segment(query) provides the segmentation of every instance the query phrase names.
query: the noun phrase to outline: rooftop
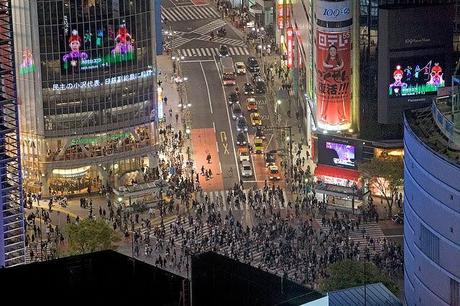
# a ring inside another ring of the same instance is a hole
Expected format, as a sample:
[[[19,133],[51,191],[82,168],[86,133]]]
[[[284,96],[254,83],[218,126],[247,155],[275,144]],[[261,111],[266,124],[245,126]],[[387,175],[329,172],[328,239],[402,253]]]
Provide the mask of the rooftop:
[[[452,117],[451,104],[451,97],[442,97],[435,100],[431,107],[423,108],[405,112],[406,119],[412,130],[428,147],[445,159],[460,167],[460,110],[455,110]]]

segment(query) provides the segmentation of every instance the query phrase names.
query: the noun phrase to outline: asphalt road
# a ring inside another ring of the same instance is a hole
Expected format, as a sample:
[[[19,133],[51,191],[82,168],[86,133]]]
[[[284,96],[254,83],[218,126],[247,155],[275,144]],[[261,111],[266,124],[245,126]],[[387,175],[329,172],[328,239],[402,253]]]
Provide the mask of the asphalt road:
[[[163,14],[168,20],[165,27],[166,31],[175,31],[174,35],[168,38],[172,46],[172,54],[184,56],[180,63],[182,75],[187,77],[186,86],[186,101],[191,104],[192,129],[214,129],[216,145],[219,159],[213,158],[213,162],[219,162],[219,173],[213,173],[222,177],[224,189],[231,189],[234,184],[242,179],[246,188],[256,185],[260,187],[264,185],[264,181],[268,180],[269,174],[262,154],[251,154],[251,160],[254,175],[252,177],[242,178],[236,141],[237,133],[235,123],[231,116],[231,110],[227,103],[227,98],[230,93],[235,90],[235,86],[223,86],[221,79],[220,60],[214,51],[222,44],[229,46],[234,63],[239,61],[246,62],[249,55],[249,49],[234,30],[217,16],[216,10],[209,5],[194,6],[190,1],[181,1],[167,0],[162,2]],[[271,119],[269,115],[266,97],[262,95],[256,97],[259,110],[264,126],[272,126]],[[252,145],[255,129],[251,127],[251,121],[246,106],[246,97],[241,93],[240,100],[243,111],[249,126],[248,141]],[[271,131],[265,131],[266,137],[263,150],[267,151],[276,147],[275,141]],[[209,32],[214,31],[224,26],[228,34],[221,38],[209,39]],[[245,75],[237,76],[237,85],[242,92],[244,82],[251,82],[251,76],[249,72]],[[206,157],[197,156],[195,166],[198,171]],[[201,155],[207,155],[204,150],[202,154],[199,148],[195,148]],[[197,18],[201,16],[210,18]]]

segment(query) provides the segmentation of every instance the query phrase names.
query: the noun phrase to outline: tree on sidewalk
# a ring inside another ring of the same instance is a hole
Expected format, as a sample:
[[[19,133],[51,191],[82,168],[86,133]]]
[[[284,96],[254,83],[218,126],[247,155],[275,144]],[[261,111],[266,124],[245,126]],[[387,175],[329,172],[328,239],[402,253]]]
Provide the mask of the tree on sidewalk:
[[[71,223],[66,226],[66,233],[69,244],[69,250],[70,254],[81,254],[104,250],[109,249],[113,249],[116,242],[120,240],[118,233],[113,230],[113,228],[102,219],[85,219],[77,223]]]
[[[399,289],[396,283],[389,278],[388,276],[381,272],[375,264],[371,262],[364,262],[347,259],[330,265],[327,269],[327,273],[328,277],[321,280],[320,285],[320,289],[322,292],[326,292],[343,289],[360,286],[367,284],[377,283],[381,282],[392,292],[398,297]]]
[[[403,170],[404,172],[403,158],[397,157],[383,156],[385,157],[373,158],[370,162],[365,162],[359,165],[359,170],[362,175],[362,177],[368,181],[370,186],[373,186],[378,189],[380,193],[386,201],[388,210],[388,217],[391,218],[393,205],[397,201],[398,191],[398,187],[402,186],[403,182]]]

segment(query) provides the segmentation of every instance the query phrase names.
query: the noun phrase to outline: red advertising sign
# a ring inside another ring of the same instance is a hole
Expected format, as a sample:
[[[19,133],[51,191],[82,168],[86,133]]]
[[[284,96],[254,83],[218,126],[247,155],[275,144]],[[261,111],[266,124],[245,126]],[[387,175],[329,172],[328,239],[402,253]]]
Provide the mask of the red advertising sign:
[[[349,128],[351,121],[350,107],[351,101],[351,34],[348,29],[343,32],[328,32],[317,30],[316,33],[316,84],[317,106],[317,118],[319,127],[328,130],[340,130]]]
[[[293,40],[294,38],[292,26],[286,29],[287,35],[287,64],[288,68],[292,68],[293,66],[294,55]]]
[[[283,29],[284,19],[284,5],[282,4],[278,4],[277,9],[278,7],[278,29]]]

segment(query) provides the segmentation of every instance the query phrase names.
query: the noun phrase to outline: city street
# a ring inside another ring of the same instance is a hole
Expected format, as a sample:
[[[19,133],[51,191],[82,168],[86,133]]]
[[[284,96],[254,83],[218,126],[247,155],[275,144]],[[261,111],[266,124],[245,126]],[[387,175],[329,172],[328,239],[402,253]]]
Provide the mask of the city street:
[[[237,76],[237,86],[224,86],[222,82],[222,74],[218,49],[220,45],[227,45],[234,62],[246,62],[249,55],[249,48],[240,36],[243,36],[222,20],[211,5],[191,6],[185,2],[165,1],[163,5],[164,9],[162,16],[167,19],[166,31],[173,34],[169,40],[172,56],[180,58],[180,72],[187,80],[185,85],[187,103],[191,103],[192,123],[192,133],[195,167],[198,172],[203,165],[207,169],[206,155],[212,152],[219,152],[212,159],[211,167],[213,178],[201,185],[205,191],[226,190],[242,180],[247,188],[254,186],[262,187],[264,183],[270,176],[266,167],[263,154],[251,154],[250,159],[253,171],[253,175],[249,177],[242,177],[236,140],[237,131],[235,121],[231,117],[231,110],[227,102],[227,98],[238,86],[241,90],[246,82],[252,83],[250,72]],[[264,126],[269,127],[275,124],[269,114],[268,105],[269,101],[263,95],[256,97],[259,112]],[[276,140],[273,136],[273,130],[267,130],[264,145],[265,152],[276,149]],[[251,120],[249,114],[246,110],[246,98],[251,97],[240,94],[240,101],[246,121],[250,124]],[[223,27],[227,30],[225,37],[215,37],[211,40],[210,33]],[[248,127],[248,143],[254,145],[254,128]],[[280,170],[280,182],[284,188],[282,181],[283,175]],[[275,164],[280,168],[279,159]],[[206,135],[206,141],[202,139],[202,135]],[[209,145],[215,143],[215,148]],[[211,136],[210,131],[215,131]]]

